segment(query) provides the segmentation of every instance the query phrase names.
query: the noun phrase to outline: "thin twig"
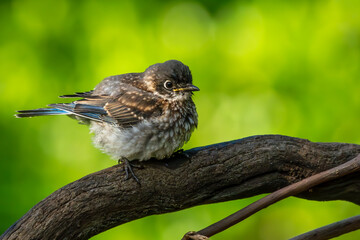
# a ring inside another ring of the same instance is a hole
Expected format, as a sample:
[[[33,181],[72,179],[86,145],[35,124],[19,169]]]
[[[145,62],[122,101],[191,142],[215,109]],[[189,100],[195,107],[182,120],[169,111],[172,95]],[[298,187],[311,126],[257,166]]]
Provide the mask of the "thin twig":
[[[236,224],[270,205],[290,196],[293,196],[310,189],[315,186],[325,182],[337,179],[344,176],[360,170],[360,154],[352,160],[333,168],[319,173],[283,188],[280,189],[253,203],[233,214],[203,229],[197,232],[197,234],[205,236],[210,237]]]
[[[321,227],[305,233],[292,238],[289,240],[304,240],[308,239],[315,240],[324,240],[336,237],[355,230],[360,229],[360,215],[357,215],[328,225]]]

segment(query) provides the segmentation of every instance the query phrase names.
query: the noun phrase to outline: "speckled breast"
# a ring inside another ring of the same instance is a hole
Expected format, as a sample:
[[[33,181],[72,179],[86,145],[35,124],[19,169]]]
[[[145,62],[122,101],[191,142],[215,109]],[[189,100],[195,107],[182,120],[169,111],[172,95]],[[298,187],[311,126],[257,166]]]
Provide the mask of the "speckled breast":
[[[176,150],[182,147],[184,143],[190,139],[191,134],[197,125],[197,115],[195,106],[192,101],[185,105],[181,105],[171,106],[160,116],[144,120],[129,128],[123,128],[107,123],[91,122],[90,129],[94,134],[93,142],[95,146],[100,149],[105,153],[110,155],[115,159],[127,158],[129,160],[147,160],[151,158],[162,159],[170,156]]]

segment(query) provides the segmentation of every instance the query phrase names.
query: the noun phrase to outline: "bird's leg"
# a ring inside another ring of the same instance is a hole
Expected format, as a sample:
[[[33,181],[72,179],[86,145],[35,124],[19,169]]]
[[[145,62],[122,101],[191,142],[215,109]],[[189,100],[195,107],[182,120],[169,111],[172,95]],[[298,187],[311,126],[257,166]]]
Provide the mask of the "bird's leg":
[[[141,168],[141,166],[135,165],[130,163],[128,159],[126,158],[122,158],[118,160],[118,164],[123,164],[123,167],[125,171],[126,177],[125,175],[125,180],[128,180],[129,178],[129,171],[131,175],[135,180],[136,182],[140,184],[140,182],[138,178],[136,176],[133,170],[133,166],[135,168]]]

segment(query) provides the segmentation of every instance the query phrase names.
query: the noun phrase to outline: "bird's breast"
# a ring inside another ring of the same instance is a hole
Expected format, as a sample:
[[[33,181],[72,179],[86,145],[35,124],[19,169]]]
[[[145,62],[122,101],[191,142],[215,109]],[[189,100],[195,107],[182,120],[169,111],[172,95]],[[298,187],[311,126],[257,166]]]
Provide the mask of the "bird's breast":
[[[182,105],[170,106],[164,110],[160,116],[152,117],[143,120],[131,127],[127,128],[122,128],[106,123],[92,122],[90,128],[94,135],[93,139],[95,146],[99,148],[104,152],[110,155],[115,159],[126,158],[129,160],[147,160],[151,158],[162,159],[170,156],[176,150],[182,147],[183,144],[189,140],[192,132],[197,125],[197,115],[195,105]]]

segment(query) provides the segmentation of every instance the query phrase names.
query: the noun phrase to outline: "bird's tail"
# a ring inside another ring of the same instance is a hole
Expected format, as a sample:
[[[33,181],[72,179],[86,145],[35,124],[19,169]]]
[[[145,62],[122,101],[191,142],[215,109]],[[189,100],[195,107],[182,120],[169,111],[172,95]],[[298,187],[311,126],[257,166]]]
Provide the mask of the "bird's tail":
[[[72,113],[70,112],[65,110],[54,108],[41,108],[37,109],[31,110],[26,110],[16,111],[19,113],[15,115],[17,118],[32,117],[38,116],[55,115],[68,115]]]
[[[38,116],[55,115],[74,115],[83,118],[101,122],[103,121],[112,122],[112,121],[105,117],[107,114],[106,110],[102,106],[98,106],[83,104],[79,104],[72,102],[74,103],[70,103],[48,104],[49,108],[42,108],[31,110],[26,110],[16,111],[19,113],[15,115],[17,118],[32,117]]]

